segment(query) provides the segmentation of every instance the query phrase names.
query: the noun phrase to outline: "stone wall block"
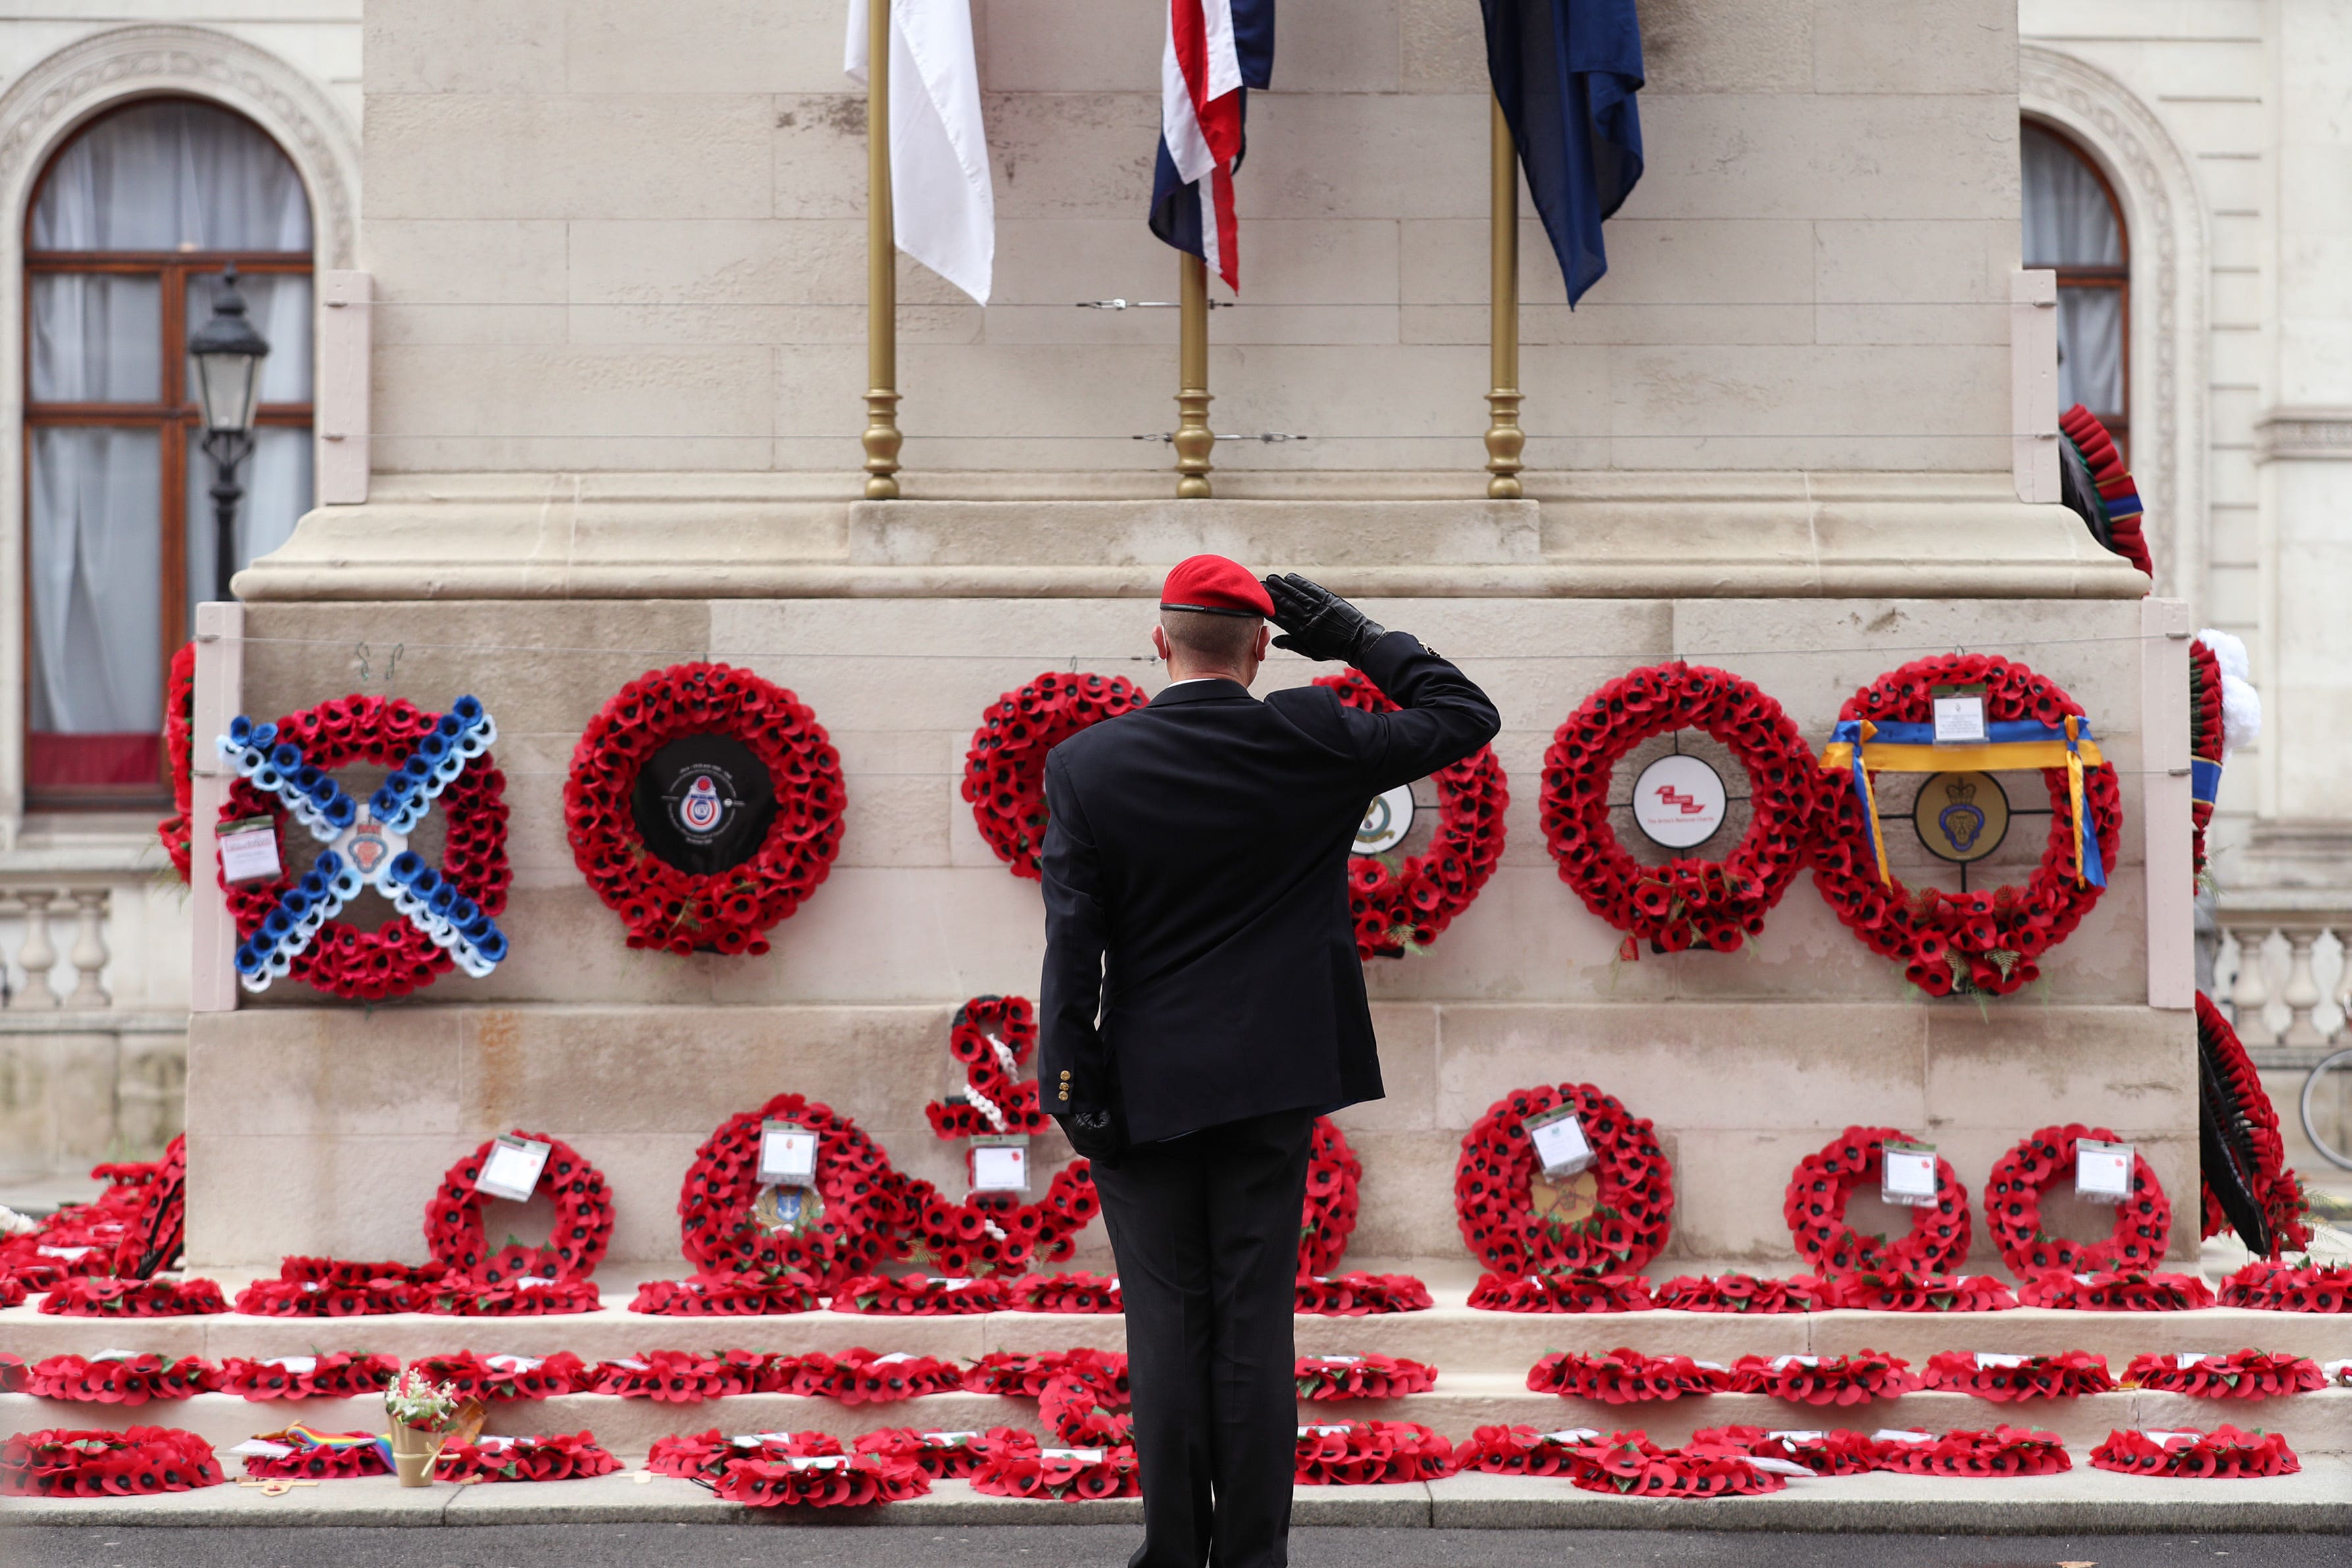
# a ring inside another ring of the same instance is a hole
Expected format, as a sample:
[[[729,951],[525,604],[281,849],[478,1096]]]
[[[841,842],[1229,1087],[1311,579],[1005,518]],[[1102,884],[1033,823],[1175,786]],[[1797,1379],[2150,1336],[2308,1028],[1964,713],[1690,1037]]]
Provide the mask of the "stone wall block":
[[[2018,10],[1998,0],[1814,0],[1811,88],[1819,93],[2009,93],[2016,88]],[[1919,69],[1923,61],[1934,61],[1933,69]]]
[[[570,91],[586,93],[650,92],[699,94],[850,89],[842,69],[845,7],[800,3],[778,5],[765,0],[705,0],[684,9],[656,0],[597,0],[572,7],[563,33],[565,84]]]
[[[566,299],[567,226],[560,221],[493,218],[461,220],[385,218],[370,222],[367,228],[368,262],[375,276],[377,321],[416,305],[552,304]]]
[[[369,95],[556,92],[563,89],[565,31],[574,7],[558,0],[513,0],[512,4],[454,6],[417,3],[378,5],[364,12],[363,46]]]
[[[1806,1130],[1875,1119],[1924,1120],[1927,1106],[1923,1072],[1927,1021],[1916,1008],[1850,1007],[1790,1003],[1768,1009],[1714,1005],[1518,1007],[1451,1005],[1442,1007],[1438,1123],[1465,1130],[1513,1089],[1546,1083],[1589,1082],[1618,1098],[1633,1114],[1684,1134],[1773,1129]]]
[[[572,251],[566,299],[580,303],[650,305],[719,304],[750,307],[814,304],[865,307],[866,233],[862,215],[856,217],[805,218],[785,224],[764,218],[696,221],[583,220],[568,225]]]
[[[762,94],[370,94],[366,162],[370,217],[480,218],[767,216],[773,202],[777,100]]]
[[[774,430],[774,352],[759,345],[674,346],[656,351],[635,346],[487,345],[379,349],[377,420],[386,433],[435,437],[505,426],[515,435],[541,435],[591,450],[600,437],[621,447],[633,441],[652,447],[724,437],[765,440]]]
[[[1401,83],[1407,91],[1484,94],[1491,89],[1482,16],[1447,0],[1400,0]]]
[[[1486,205],[1489,114],[1487,94],[1261,94],[1251,104],[1251,157],[1236,185],[1246,244],[1247,224],[1255,216],[1465,217],[1484,215]]]
[[[1460,1258],[1464,1248],[1452,1205],[1453,1181],[1458,1151],[1454,1139],[1423,1132],[1358,1131],[1349,1128],[1349,1142],[1364,1163],[1358,1223],[1339,1269],[1360,1268],[1359,1258]]]
[[[708,645],[713,605],[707,601],[607,600],[527,603],[276,605],[256,607],[248,614],[245,689],[247,711],[268,718],[359,690],[383,695],[391,649],[402,650],[390,677],[394,691],[430,711],[441,711],[460,694],[478,695],[505,733],[577,737],[595,712],[628,681],[647,671],[694,658]],[[370,648],[368,672],[362,679],[356,652],[362,642]]]
[[[1926,1010],[1927,1096],[1939,1119],[1998,1127],[2018,1122],[2011,1142],[2037,1126],[2082,1123],[2179,1129],[2192,1123],[2197,1114],[2194,1072],[2195,1025],[2188,1013],[2153,1015],[2139,1007],[2042,1007],[2021,996],[1975,1008],[1932,1007]]]
[[[774,952],[766,958],[712,959],[711,995],[719,1003],[917,1003],[1034,986],[1042,967],[1043,932],[1035,895],[1006,872],[981,868],[889,869],[837,868],[793,918],[770,933]]]
[[[1633,345],[1612,350],[1617,427],[1709,437],[1786,437],[1866,430],[1895,438],[1952,434],[2006,434],[2007,414],[1992,393],[1991,359],[2007,360],[2007,348],[1944,345],[1864,348],[1818,346],[1698,348]]]
[[[1814,295],[1822,303],[1970,303],[2007,305],[2009,271],[2017,266],[2013,221],[1923,218],[1899,221],[1820,219],[1811,223]]]
[[[2014,156],[1992,157],[1988,147],[2014,147],[2018,123],[2014,100],[1996,92],[1969,96],[1855,95],[1840,97],[1743,92],[1673,93],[1648,89],[1641,95],[1647,166],[1624,211],[1630,218],[2014,218],[2020,174]]]
[[[1037,93],[988,91],[982,96],[993,170],[993,191],[999,220],[1040,218],[1125,220],[1140,230],[1152,181],[1160,119],[1156,65],[1118,90]],[[1254,110],[1275,96],[1258,95]],[[862,152],[857,173],[862,189]]]
[[[1811,89],[1815,8],[1811,0],[1764,0],[1759,4],[1724,7],[1700,0],[1652,0],[1641,9],[1643,55],[1649,93],[1804,93]]]
[[[459,1014],[448,1007],[390,1006],[369,1010],[320,1004],[318,994],[287,981],[271,989],[305,996],[308,1005],[191,1016],[188,1123],[196,1135],[232,1133],[344,1140],[418,1134],[448,1134],[459,1131],[462,1086]]]
[[[697,1144],[723,1120],[789,1090],[820,1100],[865,1125],[927,1128],[923,1106],[945,1091],[951,1062],[947,1047],[950,1005],[837,1009],[467,1008],[463,1024],[465,1130],[486,1137],[519,1121],[587,1137],[613,1133],[689,1134]],[[683,1163],[670,1177],[671,1191],[683,1173]]]

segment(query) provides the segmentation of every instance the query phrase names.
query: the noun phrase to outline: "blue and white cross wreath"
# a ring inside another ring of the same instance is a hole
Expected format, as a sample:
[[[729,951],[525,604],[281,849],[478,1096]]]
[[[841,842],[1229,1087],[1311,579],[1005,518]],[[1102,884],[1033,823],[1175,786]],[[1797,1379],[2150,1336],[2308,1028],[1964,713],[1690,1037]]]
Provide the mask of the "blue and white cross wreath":
[[[507,954],[508,942],[490,917],[443,874],[407,847],[407,839],[434,803],[496,740],[495,723],[476,698],[466,695],[442,716],[366,803],[354,803],[330,775],[306,761],[299,744],[278,740],[277,726],[237,716],[216,743],[223,757],[258,789],[277,795],[317,840],[329,846],[235,952],[240,985],[249,992],[261,993],[309,948],[317,932],[365,888],[373,887],[470,976],[486,977]]]

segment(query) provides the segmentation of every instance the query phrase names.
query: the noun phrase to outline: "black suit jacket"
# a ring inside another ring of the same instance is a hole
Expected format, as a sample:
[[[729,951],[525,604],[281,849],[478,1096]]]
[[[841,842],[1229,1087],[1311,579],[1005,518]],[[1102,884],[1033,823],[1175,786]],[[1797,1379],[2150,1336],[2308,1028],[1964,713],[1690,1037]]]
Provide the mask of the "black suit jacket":
[[[1378,715],[1346,707],[1325,687],[1279,690],[1262,702],[1231,679],[1174,685],[1143,709],[1089,727],[1052,750],[1045,772],[1050,820],[1042,858],[1047,944],[1042,986],[1041,1097],[1049,1114],[1088,1106],[1118,1109],[1130,1141],[1143,1143],[1274,1110],[1324,1110],[1381,1097],[1381,1080],[1348,894],[1347,869],[1355,833],[1372,798],[1471,754],[1499,731],[1494,705],[1460,670],[1404,633],[1390,632],[1366,656],[1362,669],[1402,710]]]

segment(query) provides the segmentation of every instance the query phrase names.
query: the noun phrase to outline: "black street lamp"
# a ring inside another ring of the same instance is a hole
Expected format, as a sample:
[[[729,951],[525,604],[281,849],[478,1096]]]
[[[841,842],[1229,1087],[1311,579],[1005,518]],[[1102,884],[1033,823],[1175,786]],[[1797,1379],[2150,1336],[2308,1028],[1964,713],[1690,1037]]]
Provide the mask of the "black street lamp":
[[[261,363],[270,346],[247,319],[247,304],[237,291],[236,264],[229,263],[213,302],[213,315],[188,341],[188,352],[194,361],[205,433],[201,444],[215,467],[215,480],[209,491],[215,506],[215,565],[217,597],[224,602],[232,598],[230,581],[236,568],[235,526],[237,506],[244,493],[237,482],[237,469],[253,450],[253,430]]]

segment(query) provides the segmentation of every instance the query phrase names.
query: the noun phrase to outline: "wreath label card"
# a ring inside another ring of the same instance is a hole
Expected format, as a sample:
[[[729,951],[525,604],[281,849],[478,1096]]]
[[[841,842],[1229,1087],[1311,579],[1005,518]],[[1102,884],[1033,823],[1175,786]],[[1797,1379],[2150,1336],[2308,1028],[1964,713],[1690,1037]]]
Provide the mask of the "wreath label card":
[[[2131,1196],[2136,1154],[2131,1145],[2083,1139],[2076,1143],[2075,1193],[2077,1197],[2095,1203],[2120,1204]]]
[[[1932,687],[1934,744],[1976,744],[1987,741],[1985,709],[1986,688],[1983,683],[1968,684],[1941,684]]]
[[[1595,1163],[1596,1156],[1571,1107],[1562,1106],[1524,1120],[1522,1124],[1536,1151],[1543,1176],[1556,1180],[1581,1173]]]
[[[530,1199],[551,1152],[551,1144],[501,1134],[494,1139],[481,1173],[473,1184],[475,1191],[489,1196],[520,1202]]]
[[[1026,1194],[1031,1189],[1028,1136],[1020,1134],[973,1137],[968,1147],[968,1173],[971,1192],[1008,1192]]]
[[[762,1184],[803,1187],[814,1185],[818,1150],[818,1134],[793,1122],[771,1121],[762,1123],[758,1173]]]
[[[275,880],[283,874],[278,850],[275,820],[268,816],[244,817],[220,825],[216,832],[222,875],[231,884],[259,880]]]
[[[1884,1146],[1882,1173],[1882,1199],[1890,1204],[1912,1207],[1933,1206],[1937,1201],[1937,1179],[1936,1152],[1931,1144],[1886,1142]]]

